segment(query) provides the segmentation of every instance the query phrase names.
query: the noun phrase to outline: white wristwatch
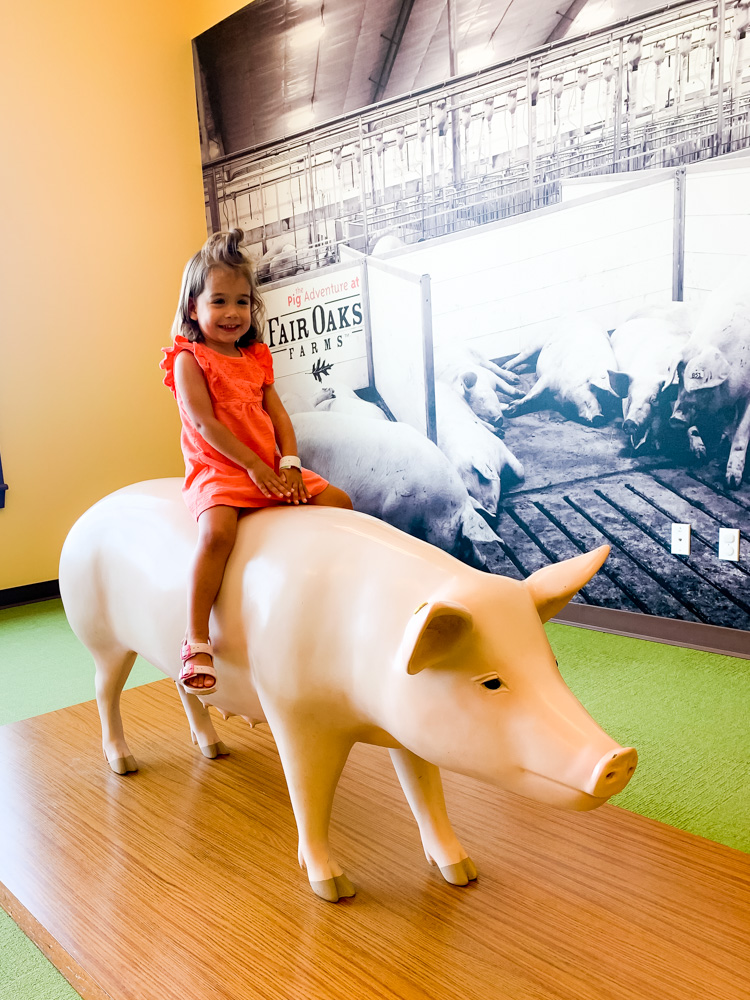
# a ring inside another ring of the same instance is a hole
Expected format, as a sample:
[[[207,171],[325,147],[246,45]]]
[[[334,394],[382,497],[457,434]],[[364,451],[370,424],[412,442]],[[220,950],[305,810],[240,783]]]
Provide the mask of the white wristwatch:
[[[301,461],[298,456],[290,455],[284,455],[279,462],[279,471],[290,468],[295,468],[299,471],[301,471]]]

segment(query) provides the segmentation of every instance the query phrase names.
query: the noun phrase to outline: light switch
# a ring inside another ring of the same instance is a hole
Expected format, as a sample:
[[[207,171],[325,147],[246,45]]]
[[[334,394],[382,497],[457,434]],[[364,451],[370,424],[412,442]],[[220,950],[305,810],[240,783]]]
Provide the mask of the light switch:
[[[729,528],[719,528],[719,546],[718,553],[719,559],[734,561],[739,561],[740,537],[740,530]]]
[[[691,525],[684,523],[673,523],[671,529],[671,550],[672,554],[689,556],[691,549]]]

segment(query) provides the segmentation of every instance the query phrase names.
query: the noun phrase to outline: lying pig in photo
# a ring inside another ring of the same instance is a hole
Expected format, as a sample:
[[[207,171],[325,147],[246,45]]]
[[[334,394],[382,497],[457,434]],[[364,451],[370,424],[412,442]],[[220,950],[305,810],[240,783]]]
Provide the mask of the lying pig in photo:
[[[598,428],[608,422],[605,409],[612,406],[616,398],[609,381],[609,371],[618,368],[607,332],[587,317],[577,316],[559,319],[552,334],[548,336],[541,349],[536,365],[537,381],[523,398],[513,402],[505,408],[504,415],[509,418],[544,409],[556,409],[565,415],[573,414],[582,422]]]

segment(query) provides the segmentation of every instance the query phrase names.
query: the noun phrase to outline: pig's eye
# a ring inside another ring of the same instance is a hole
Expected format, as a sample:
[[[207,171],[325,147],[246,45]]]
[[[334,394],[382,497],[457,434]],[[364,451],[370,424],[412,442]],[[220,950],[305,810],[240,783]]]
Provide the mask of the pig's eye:
[[[479,677],[475,678],[475,681],[485,688],[492,691],[498,691],[506,687],[497,674],[492,673]]]

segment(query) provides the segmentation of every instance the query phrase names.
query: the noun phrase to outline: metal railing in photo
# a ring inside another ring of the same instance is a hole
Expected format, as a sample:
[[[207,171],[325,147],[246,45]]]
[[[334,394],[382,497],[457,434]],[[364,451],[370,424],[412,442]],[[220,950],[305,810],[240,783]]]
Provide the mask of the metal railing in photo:
[[[575,39],[550,45],[508,62],[402,98],[383,102],[284,139],[218,159],[204,166],[207,212],[211,229],[242,226],[258,260],[261,280],[276,280],[291,272],[322,266],[338,258],[338,245],[347,244],[367,253],[385,232],[410,243],[519,214],[560,200],[559,182],[564,178],[677,166],[746,148],[750,143],[750,2],[686,0]]]

